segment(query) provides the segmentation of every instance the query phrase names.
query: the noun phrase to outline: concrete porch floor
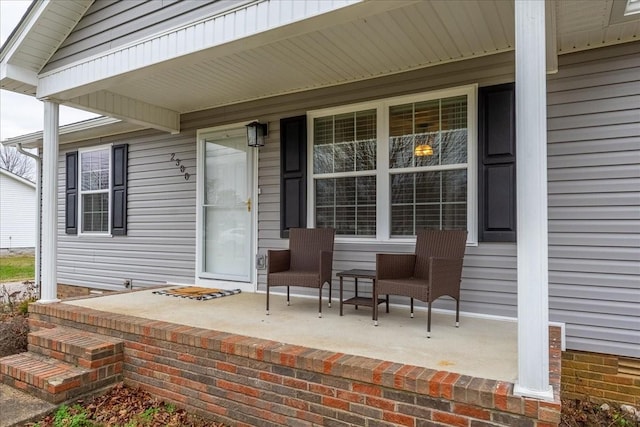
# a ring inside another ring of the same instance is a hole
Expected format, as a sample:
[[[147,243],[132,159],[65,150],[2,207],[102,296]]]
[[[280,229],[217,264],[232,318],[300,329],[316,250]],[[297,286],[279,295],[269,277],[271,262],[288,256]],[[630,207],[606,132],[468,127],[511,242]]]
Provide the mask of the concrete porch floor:
[[[266,339],[313,348],[367,357],[483,378],[514,382],[517,375],[517,324],[513,322],[472,317],[461,314],[460,327],[456,329],[454,313],[432,313],[432,338],[426,339],[426,311],[416,307],[415,318],[410,319],[408,307],[391,306],[390,313],[384,313],[384,304],[380,305],[379,326],[374,327],[371,318],[371,308],[344,305],[344,317],[339,317],[339,301],[334,297],[331,308],[323,305],[323,318],[317,318],[317,298],[291,296],[291,306],[287,306],[284,295],[272,294],[270,316],[265,315],[265,295],[260,293],[245,293],[204,301],[153,294],[156,288],[84,299],[68,300],[63,303],[103,311]]]

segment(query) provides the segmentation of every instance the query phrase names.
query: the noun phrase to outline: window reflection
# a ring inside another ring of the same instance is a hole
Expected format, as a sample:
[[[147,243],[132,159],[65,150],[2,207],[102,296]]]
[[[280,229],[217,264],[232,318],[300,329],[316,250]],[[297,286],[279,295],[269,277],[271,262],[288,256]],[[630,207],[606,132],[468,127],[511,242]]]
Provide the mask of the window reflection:
[[[338,235],[373,236],[376,231],[376,182],[375,175],[367,176],[349,176],[360,171],[371,171],[375,173],[377,150],[376,110],[366,110],[344,114],[322,117],[314,119],[313,168],[315,176],[315,223],[317,227],[334,227]],[[322,177],[328,174],[339,174],[344,176],[338,177]]]
[[[104,149],[82,152],[80,154],[80,193],[81,201],[80,205],[81,213],[81,228],[83,233],[109,233],[109,186],[110,172],[109,168],[110,160],[110,149]]]
[[[466,209],[467,187],[467,174],[466,170],[468,134],[467,127],[467,96],[460,96],[394,106],[389,108],[389,166],[392,171],[390,178],[391,222],[391,236],[413,236],[418,228],[447,229],[467,229]],[[421,168],[422,172],[397,173],[406,168]],[[452,170],[442,170],[443,166]],[[431,149],[425,150],[426,144]]]
[[[413,102],[406,102],[394,105],[392,101],[381,101],[377,108],[313,118],[313,177],[315,189],[315,225],[319,227],[336,227],[338,235],[363,236],[380,236],[381,225],[385,237],[413,236],[419,228],[446,229],[467,229],[469,140],[468,124],[470,115],[468,99],[473,89],[466,89],[463,95]],[[378,224],[376,200],[389,204],[389,224]],[[381,153],[381,165],[377,164],[378,146],[388,147],[388,153]],[[377,131],[378,114],[382,114],[381,123],[388,123],[388,128]],[[377,144],[378,133],[389,139],[387,144]],[[377,182],[386,182],[382,187],[383,194],[378,194]]]

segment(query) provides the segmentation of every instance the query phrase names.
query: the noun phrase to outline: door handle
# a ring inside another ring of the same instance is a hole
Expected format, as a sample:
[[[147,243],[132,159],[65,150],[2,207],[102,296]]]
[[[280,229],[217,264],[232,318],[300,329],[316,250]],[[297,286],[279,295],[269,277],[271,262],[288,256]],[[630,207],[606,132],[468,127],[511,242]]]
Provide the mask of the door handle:
[[[251,198],[248,198],[246,202],[245,202],[247,206],[247,211],[250,212],[251,212],[252,202],[251,203]]]

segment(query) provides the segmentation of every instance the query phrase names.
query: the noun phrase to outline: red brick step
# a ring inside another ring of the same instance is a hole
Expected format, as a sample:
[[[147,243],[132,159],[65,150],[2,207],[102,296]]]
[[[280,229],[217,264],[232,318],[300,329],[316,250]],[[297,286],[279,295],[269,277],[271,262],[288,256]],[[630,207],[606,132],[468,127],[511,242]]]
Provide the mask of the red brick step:
[[[61,327],[41,329],[28,334],[29,352],[0,358],[0,382],[21,389],[52,403],[60,403],[115,383],[122,380],[124,342],[116,338],[102,336],[85,331]]]
[[[123,361],[123,341],[115,338],[103,336],[84,331],[60,327],[50,329],[43,329],[30,333],[28,337],[29,351],[73,364],[85,368],[97,368]]]
[[[77,367],[62,361],[27,352],[0,358],[0,379],[6,384],[33,394],[42,399],[54,403],[59,403],[87,392],[93,389],[92,384],[96,374],[95,370]]]

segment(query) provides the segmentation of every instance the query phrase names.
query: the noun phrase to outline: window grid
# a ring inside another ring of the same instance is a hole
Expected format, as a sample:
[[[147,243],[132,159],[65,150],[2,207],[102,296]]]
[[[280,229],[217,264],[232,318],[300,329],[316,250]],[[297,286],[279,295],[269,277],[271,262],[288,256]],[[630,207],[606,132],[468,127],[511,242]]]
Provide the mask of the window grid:
[[[319,117],[313,121],[314,136],[313,141],[313,155],[315,218],[316,226],[334,227],[339,235],[362,236],[375,236],[376,210],[375,192],[376,166],[376,141],[377,111],[369,109]]]
[[[476,244],[477,240],[477,167],[476,163],[477,117],[477,84],[457,88],[385,99],[355,105],[331,108],[308,112],[309,128],[314,129],[315,120],[368,109],[377,110],[377,123],[376,144],[378,152],[375,173],[377,195],[376,202],[375,240],[411,241],[412,235],[392,232],[392,197],[396,189],[392,187],[392,179],[399,174],[416,174],[436,171],[438,175],[455,174],[438,181],[436,189],[437,200],[426,201],[418,183],[413,182],[405,189],[412,202],[401,205],[408,208],[406,218],[408,227],[413,234],[416,228],[424,228],[425,224],[435,228],[460,228],[468,230],[468,244]],[[339,172],[320,174],[314,169],[308,188],[312,196],[308,200],[309,224],[314,224],[316,217],[315,183],[320,179],[341,177],[347,175]],[[390,155],[393,148],[393,136],[409,133],[406,159],[411,161],[395,168]],[[435,154],[430,161],[416,161],[414,154],[415,147],[419,142],[417,138],[431,136]],[[408,106],[405,132],[394,132],[391,108],[404,105]],[[437,114],[427,115],[428,108],[422,108],[420,121],[417,107],[430,103],[436,106]],[[316,139],[315,134],[310,132],[309,143],[312,148]],[[313,153],[309,152],[309,163],[315,167]],[[429,123],[428,127],[418,127],[419,123]]]
[[[80,190],[79,205],[80,234],[108,234],[110,230],[110,189],[111,153],[110,148],[99,148],[94,150],[80,152],[79,167],[80,171],[78,180],[80,180],[79,187]]]
[[[430,199],[419,201],[419,185],[429,186],[429,182],[421,183],[419,178],[434,170],[434,166],[443,166],[443,163],[466,169],[466,152],[462,153],[465,157],[461,159],[455,154],[452,159],[443,157],[444,150],[450,151],[448,135],[453,135],[454,154],[467,144],[467,137],[456,144],[455,132],[466,134],[466,97],[455,97],[408,104],[393,105],[389,107],[389,122],[390,145],[389,161],[392,168],[390,172],[391,237],[413,236],[418,228],[466,228],[466,215],[464,225],[456,219],[445,221],[445,206],[451,204],[446,200],[443,185],[447,175],[444,171],[431,173],[433,178],[437,179],[438,192],[431,190]],[[433,152],[432,156],[418,156],[414,151],[419,144],[428,144],[432,146]],[[402,201],[394,200],[394,193],[401,192],[404,185],[410,185],[411,197]],[[399,156],[398,152],[407,154],[407,148],[411,151],[409,157]],[[437,123],[434,137],[432,129],[434,118]],[[448,114],[449,122],[443,123],[444,114]],[[403,183],[403,176],[411,177],[407,183]],[[429,214],[428,206],[432,206],[436,209]],[[466,201],[456,203],[466,208]],[[431,218],[437,210],[436,219]],[[404,146],[398,150],[399,143]],[[410,116],[410,125],[406,124]],[[413,171],[407,175],[409,169]],[[459,160],[464,162],[461,166]],[[411,144],[406,144],[409,139]],[[466,195],[466,185],[464,191]]]

